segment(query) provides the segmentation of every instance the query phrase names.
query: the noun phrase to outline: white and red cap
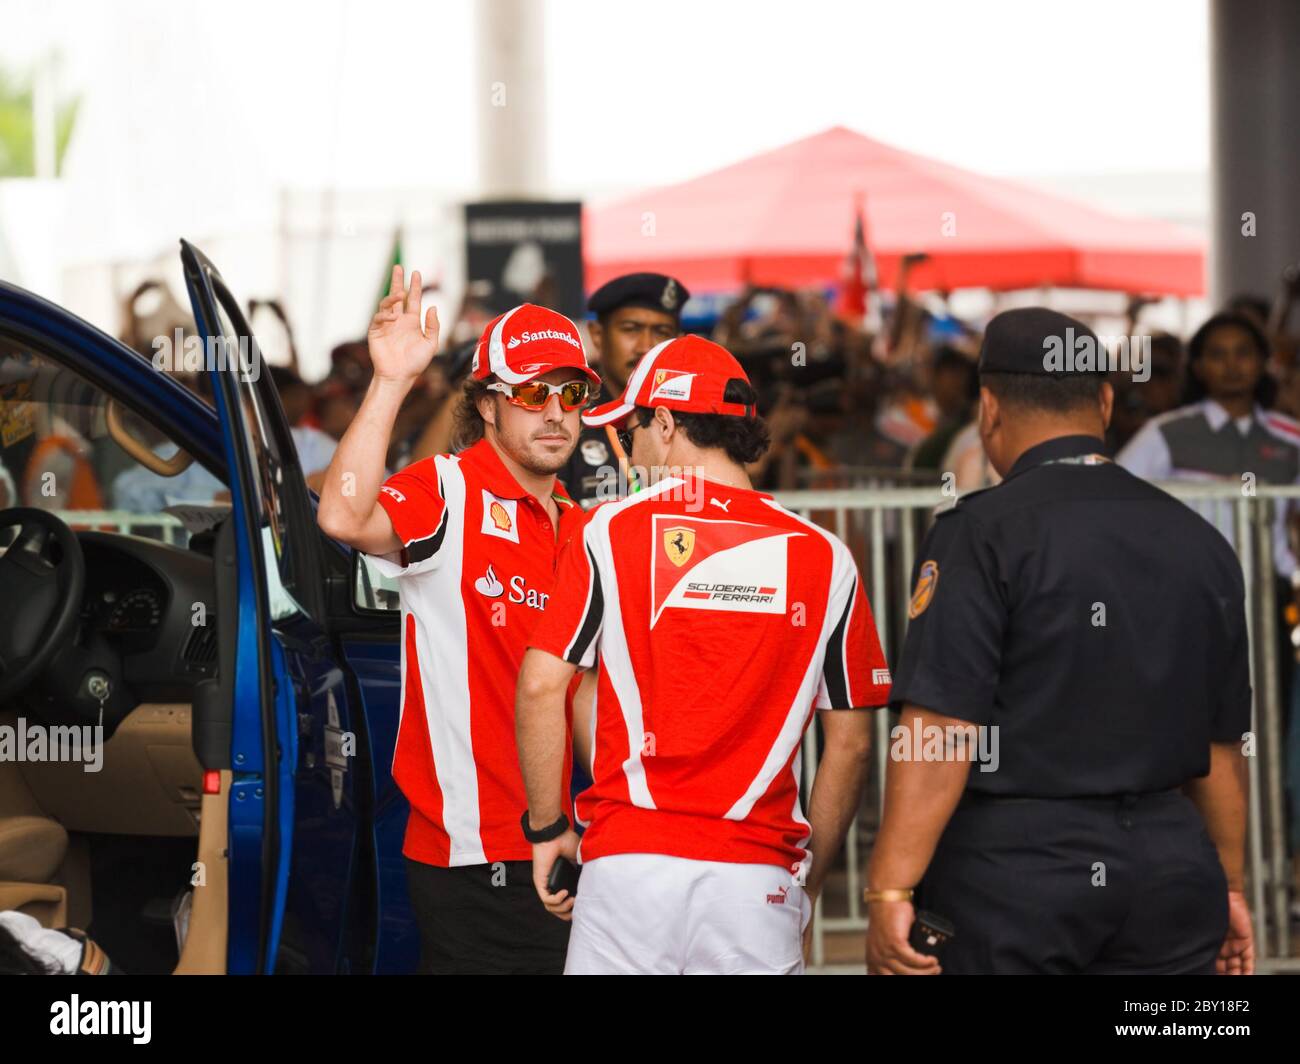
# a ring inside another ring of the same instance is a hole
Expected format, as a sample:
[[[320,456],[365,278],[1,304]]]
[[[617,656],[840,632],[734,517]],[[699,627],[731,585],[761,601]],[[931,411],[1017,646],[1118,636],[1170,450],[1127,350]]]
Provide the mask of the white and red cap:
[[[585,425],[592,427],[607,425],[620,429],[637,407],[664,407],[677,412],[752,417],[755,412],[753,406],[725,401],[726,385],[735,378],[750,384],[747,374],[733,355],[720,345],[702,337],[689,334],[659,343],[638,361],[623,393],[619,398],[592,408],[581,416]]]
[[[481,380],[493,376],[508,384],[522,384],[555,369],[572,368],[582,371],[597,389],[601,378],[588,364],[580,333],[574,322],[560,313],[536,305],[524,303],[492,319],[485,328],[474,353],[471,371],[474,378]]]

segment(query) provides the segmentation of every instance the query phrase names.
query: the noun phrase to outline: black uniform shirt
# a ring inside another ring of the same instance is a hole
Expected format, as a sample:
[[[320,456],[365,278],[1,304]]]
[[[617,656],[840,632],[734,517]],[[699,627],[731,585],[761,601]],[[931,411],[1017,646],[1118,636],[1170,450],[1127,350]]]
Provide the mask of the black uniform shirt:
[[[1189,507],[1113,463],[1079,461],[1103,449],[1100,438],[1068,435],[1034,446],[1018,460],[1002,484],[964,497],[935,521],[918,557],[909,625],[890,697],[893,710],[908,702],[973,724],[998,726],[998,767],[986,773],[973,764],[967,789],[984,793],[1046,797],[1097,796],[1165,790],[1208,772],[1210,741],[1236,741],[1249,729],[1251,699],[1242,571],[1234,552],[1220,533]]]
[[[599,503],[619,498],[626,493],[627,485],[619,483],[619,462],[611,447],[604,427],[595,428],[583,426],[579,435],[578,444],[568,462],[557,473],[557,477],[564,485],[570,496],[585,509],[590,509]]]

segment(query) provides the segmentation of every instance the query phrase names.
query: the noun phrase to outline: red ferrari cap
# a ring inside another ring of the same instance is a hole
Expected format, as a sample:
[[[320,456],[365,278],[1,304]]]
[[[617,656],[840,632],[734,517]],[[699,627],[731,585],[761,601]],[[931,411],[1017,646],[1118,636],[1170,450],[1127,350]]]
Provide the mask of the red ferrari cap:
[[[481,380],[493,376],[508,384],[522,384],[555,369],[570,368],[581,370],[592,382],[593,388],[600,386],[600,376],[589,366],[578,328],[569,318],[557,312],[531,304],[522,304],[495,318],[486,326],[474,353],[471,371],[474,378]]]
[[[748,417],[755,414],[753,406],[725,401],[724,394],[729,381],[736,379],[751,383],[740,363],[723,347],[698,335],[686,335],[660,343],[638,361],[623,393],[619,398],[592,408],[582,415],[583,423],[592,427],[607,425],[620,429],[635,408],[664,406],[674,411]]]

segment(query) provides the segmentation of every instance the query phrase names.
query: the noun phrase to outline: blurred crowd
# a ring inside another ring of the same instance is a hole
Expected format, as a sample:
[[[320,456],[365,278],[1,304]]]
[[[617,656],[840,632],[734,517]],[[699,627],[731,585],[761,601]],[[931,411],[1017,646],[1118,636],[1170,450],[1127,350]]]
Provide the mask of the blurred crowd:
[[[981,337],[978,327],[904,297],[876,327],[838,315],[825,292],[753,287],[740,294],[712,324],[687,321],[735,353],[751,375],[772,434],[773,447],[753,472],[756,483],[766,490],[849,487],[883,483],[932,484],[950,472],[959,492],[986,486],[996,477],[984,462],[974,421],[979,398],[976,364]],[[450,338],[407,403],[389,452],[390,469],[453,448],[453,410],[476,338],[494,311],[471,295],[443,335]],[[1147,373],[1114,372],[1115,408],[1107,444],[1111,455],[1119,454],[1147,422],[1207,395],[1183,338],[1143,326],[1144,300],[1131,300],[1123,334],[1150,338]],[[1287,328],[1288,312],[1298,290],[1293,278],[1279,301],[1245,296],[1231,301],[1213,334],[1242,333],[1258,356],[1250,373],[1258,408],[1300,421],[1300,339]],[[274,369],[291,423],[316,429],[335,442],[352,419],[371,374],[364,341],[340,344],[331,353],[329,370],[321,380],[308,385],[290,368]]]
[[[774,441],[767,455],[750,472],[764,490],[946,484],[960,492],[987,486],[997,477],[985,463],[977,432],[979,327],[947,313],[942,295],[928,294],[924,302],[903,292],[885,311],[854,319],[837,312],[826,291],[749,287],[711,320],[685,316],[681,327],[706,333],[735,353],[750,374]],[[334,346],[325,373],[312,381],[302,375],[289,321],[279,303],[262,300],[247,308],[255,332],[270,314],[287,338],[287,362],[268,366],[286,413],[305,475],[316,488],[340,437],[352,421],[372,374],[365,337]],[[443,347],[404,406],[387,455],[390,470],[454,448],[454,411],[478,335],[500,309],[480,286],[471,286],[454,316],[442,326]],[[1243,364],[1258,412],[1270,412],[1273,427],[1300,418],[1300,338],[1287,325],[1300,285],[1292,272],[1274,300],[1242,295],[1224,308],[1194,354],[1236,335],[1255,358]],[[1145,424],[1190,403],[1206,401],[1205,360],[1194,357],[1185,338],[1148,329],[1141,321],[1145,300],[1131,299],[1122,333],[1150,338],[1147,373],[1114,372],[1115,404],[1107,449],[1120,457]],[[29,499],[17,470],[5,493],[30,504],[140,511],[159,510],[161,489],[178,487],[138,471],[78,466],[74,446],[49,446],[76,467],[76,476],[59,477],[60,484],[77,484],[77,498]],[[145,282],[124,301],[121,339],[148,357],[155,338],[185,327],[189,317],[160,282]],[[204,374],[178,372],[187,385],[211,402]],[[603,368],[608,381],[619,387],[626,374]],[[591,343],[588,351],[599,366],[601,343]],[[600,325],[594,320],[582,324],[599,338]],[[220,491],[216,482],[192,487]],[[206,476],[196,467],[189,478]]]
[[[757,485],[767,490],[934,483],[950,473],[959,492],[986,486],[997,477],[984,462],[975,423],[978,396],[977,359],[981,338],[978,325],[947,314],[941,296],[921,301],[904,293],[883,313],[855,321],[837,312],[826,291],[815,289],[748,288],[713,320],[685,318],[684,328],[705,332],[738,356],[751,376],[774,441],[769,453],[752,471]],[[288,338],[289,363],[270,366],[309,482],[324,471],[336,443],[355,415],[372,372],[364,338],[338,344],[330,353],[326,374],[313,381],[304,380],[287,318],[278,304],[271,300],[249,306],[250,320],[265,312],[278,317]],[[443,323],[443,348],[404,407],[387,456],[391,470],[454,447],[454,408],[482,327],[499,311],[487,294],[472,285],[452,321]],[[1148,328],[1142,321],[1145,299],[1130,299],[1121,333],[1150,340],[1147,373],[1114,372],[1115,407],[1107,445],[1111,455],[1120,454],[1147,422],[1208,395],[1185,338]],[[1289,273],[1277,297],[1239,296],[1224,307],[1213,333],[1240,332],[1258,357],[1251,372],[1257,409],[1300,421],[1300,336],[1287,326],[1292,305],[1300,296],[1300,282]],[[167,333],[171,319],[183,317],[167,295],[153,311],[141,312],[136,304],[158,286],[146,283],[127,300],[123,339],[147,355],[151,337]],[[589,352],[598,364],[601,345],[590,344]],[[206,382],[187,380],[199,392]]]
[[[930,484],[950,472],[960,492],[988,486],[997,476],[984,462],[975,421],[978,403],[977,360],[981,337],[978,327],[905,297],[875,331],[836,316],[822,292],[765,289],[746,292],[723,314],[712,335],[743,358],[758,385],[775,444],[761,478],[763,487],[779,490],[877,485],[883,483]],[[1235,298],[1209,321],[1193,358],[1189,338],[1152,330],[1141,321],[1146,300],[1131,299],[1121,333],[1148,342],[1146,371],[1111,373],[1116,398],[1106,449],[1118,456],[1150,420],[1213,397],[1203,355],[1238,337],[1252,356],[1233,370],[1247,378],[1226,383],[1253,394],[1255,412],[1272,412],[1274,425],[1300,418],[1300,366],[1296,358],[1298,335],[1286,326],[1299,289],[1290,274],[1277,300],[1246,296]]]

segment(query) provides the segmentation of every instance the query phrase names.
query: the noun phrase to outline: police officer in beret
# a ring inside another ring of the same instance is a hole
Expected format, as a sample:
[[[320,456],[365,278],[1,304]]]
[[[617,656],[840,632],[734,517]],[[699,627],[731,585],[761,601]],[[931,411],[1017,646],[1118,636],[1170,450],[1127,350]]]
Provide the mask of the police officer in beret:
[[[596,319],[588,324],[590,336],[599,358],[604,393],[596,402],[621,394],[635,362],[656,345],[681,334],[680,313],[690,292],[676,279],[659,273],[637,273],[619,276],[597,289],[588,300],[588,308]],[[584,428],[569,463],[556,474],[574,498],[586,509],[618,496],[616,474],[619,465],[604,428]]]
[[[980,357],[980,438],[1003,483],[966,496],[938,517],[919,555],[905,639],[890,698],[900,722],[892,729],[883,820],[868,872],[867,969],[880,973],[1250,973],[1254,941],[1242,884],[1246,795],[1242,741],[1250,726],[1251,698],[1242,570],[1229,544],[1202,516],[1102,455],[1114,393],[1096,367],[1105,354],[1086,325],[1053,311],[1027,307],[1000,314],[988,325]]]

